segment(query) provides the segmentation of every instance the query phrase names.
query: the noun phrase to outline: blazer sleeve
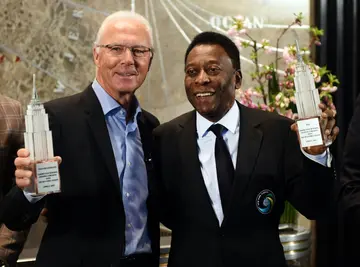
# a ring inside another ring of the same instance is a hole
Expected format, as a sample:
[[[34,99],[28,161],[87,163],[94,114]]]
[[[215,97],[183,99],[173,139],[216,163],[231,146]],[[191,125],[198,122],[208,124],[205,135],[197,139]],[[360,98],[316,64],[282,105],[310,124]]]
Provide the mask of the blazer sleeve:
[[[353,224],[358,226],[360,222],[360,153],[360,95],[357,100],[356,106],[348,131],[345,141],[344,151],[343,156],[343,164],[342,164],[340,180],[341,184],[340,197],[340,201],[343,207],[346,216]]]
[[[335,196],[334,189],[337,182],[334,168],[325,167],[320,164],[309,159],[301,152],[297,136],[289,127],[289,130],[283,160],[283,166],[285,182],[285,195],[287,200],[302,214],[309,219],[313,220],[325,217],[335,204]]]
[[[35,203],[30,203],[26,198],[22,190],[16,186],[13,187],[0,204],[0,221],[3,221],[6,226],[11,230],[15,231],[19,231],[28,229],[32,224],[36,222],[39,216],[44,204],[44,200],[43,199]]]
[[[44,207],[46,202],[46,196],[40,200],[34,203],[30,203],[24,195],[23,191],[16,186],[14,186],[10,191],[4,198],[0,205],[0,221],[3,221],[7,227],[11,230],[16,231],[24,230],[28,229],[31,225],[37,221],[41,211]],[[57,122],[56,124],[55,112],[53,112],[51,108],[46,108],[46,112],[48,113],[50,130],[52,130],[53,136],[53,143],[57,142],[59,138],[59,128]]]

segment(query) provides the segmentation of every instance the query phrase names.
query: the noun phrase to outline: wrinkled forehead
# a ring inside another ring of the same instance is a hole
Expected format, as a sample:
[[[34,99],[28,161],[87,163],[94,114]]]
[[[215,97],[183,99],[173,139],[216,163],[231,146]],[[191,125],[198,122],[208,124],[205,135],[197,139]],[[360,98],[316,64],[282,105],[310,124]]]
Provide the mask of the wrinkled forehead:
[[[100,40],[101,44],[119,44],[131,46],[138,45],[146,46],[147,47],[151,47],[150,34],[147,29],[145,25],[134,19],[122,19],[114,22],[110,22],[106,27]]]

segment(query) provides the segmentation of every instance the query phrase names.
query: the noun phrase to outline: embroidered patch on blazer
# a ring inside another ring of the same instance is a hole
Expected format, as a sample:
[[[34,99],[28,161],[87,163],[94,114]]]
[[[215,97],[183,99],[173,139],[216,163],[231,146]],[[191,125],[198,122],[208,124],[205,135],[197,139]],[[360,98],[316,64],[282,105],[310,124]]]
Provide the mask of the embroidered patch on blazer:
[[[257,195],[256,200],[256,207],[261,214],[269,214],[272,210],[274,206],[275,202],[275,195],[271,190],[267,189],[266,189],[264,190],[263,190]]]

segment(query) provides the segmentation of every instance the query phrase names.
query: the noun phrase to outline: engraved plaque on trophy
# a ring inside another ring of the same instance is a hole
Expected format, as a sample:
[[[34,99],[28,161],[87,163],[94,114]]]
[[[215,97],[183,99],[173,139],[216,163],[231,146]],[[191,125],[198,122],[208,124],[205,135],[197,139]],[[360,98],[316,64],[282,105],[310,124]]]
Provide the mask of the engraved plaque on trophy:
[[[301,146],[303,148],[322,145],[330,145],[332,141],[325,140],[324,134],[320,125],[320,117],[322,112],[319,106],[320,102],[320,98],[318,90],[315,86],[314,78],[308,66],[304,62],[301,56],[298,43],[296,40],[297,56],[297,62],[295,68],[295,75],[294,79],[296,92],[295,93],[296,105],[299,119],[298,117],[297,123]]]
[[[33,76],[33,93],[31,101],[28,105],[25,117],[25,123],[26,131],[24,134],[25,147],[30,153],[30,157],[32,161],[32,169],[33,174],[30,185],[23,190],[33,196],[43,195],[60,192],[60,179],[58,162],[54,159],[53,150],[52,132],[49,129],[48,115],[45,112],[44,105],[40,102],[35,85],[35,73]]]

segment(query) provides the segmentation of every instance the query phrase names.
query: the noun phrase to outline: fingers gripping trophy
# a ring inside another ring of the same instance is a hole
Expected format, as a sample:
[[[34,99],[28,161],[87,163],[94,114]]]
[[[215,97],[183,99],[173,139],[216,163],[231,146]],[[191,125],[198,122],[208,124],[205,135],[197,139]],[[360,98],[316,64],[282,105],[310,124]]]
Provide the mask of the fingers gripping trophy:
[[[43,104],[40,102],[35,84],[35,74],[33,74],[33,91],[32,98],[27,107],[25,118],[25,123],[26,131],[24,134],[25,147],[30,153],[32,176],[30,180],[30,185],[23,190],[32,196],[46,195],[52,193],[58,193],[61,191],[60,186],[59,164],[55,159],[53,153],[53,146],[52,133],[49,129],[49,125],[48,116],[45,111]]]
[[[297,62],[295,68],[295,76],[294,80],[296,89],[295,94],[296,104],[298,115],[297,125],[300,142],[302,148],[309,148],[317,146],[330,146],[332,142],[332,139],[327,137],[324,133],[324,129],[320,124],[320,117],[323,111],[319,108],[320,98],[318,90],[315,86],[314,79],[309,67],[305,63],[302,58],[297,40],[296,40],[297,58]]]

